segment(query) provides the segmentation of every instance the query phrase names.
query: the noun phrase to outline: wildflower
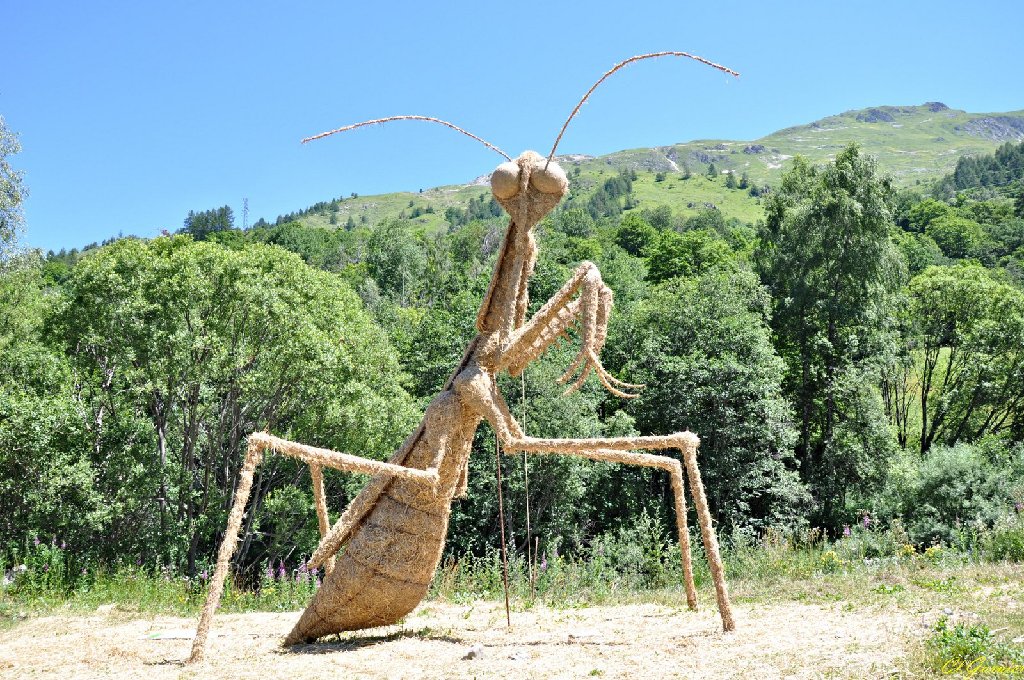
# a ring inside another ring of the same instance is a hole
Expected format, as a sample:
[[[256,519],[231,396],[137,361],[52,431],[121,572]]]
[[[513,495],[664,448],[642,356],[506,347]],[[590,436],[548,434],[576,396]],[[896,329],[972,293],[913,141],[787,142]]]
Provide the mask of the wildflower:
[[[869,515],[865,513],[862,524],[864,528],[868,528],[871,523],[871,519]]]
[[[268,560],[268,563],[265,574],[265,580],[274,580],[274,571],[272,565]]]
[[[852,535],[851,529],[849,525],[844,525],[843,530],[843,535],[844,537],[848,537]]]
[[[44,573],[49,571],[49,564],[45,564],[43,569]]]
[[[34,539],[34,546],[38,546],[40,545],[40,541],[37,535]]]
[[[208,580],[208,571],[204,569],[200,576],[201,580],[205,581]]]
[[[546,571],[548,567],[548,563],[546,553],[545,553],[540,566],[540,570],[542,571]]]
[[[284,565],[283,560],[279,560],[279,567],[277,572],[277,576],[278,580],[286,580],[287,573]]]
[[[66,548],[66,542],[63,540],[62,539],[60,546],[61,550],[65,550]]]
[[[142,562],[142,559],[140,555],[136,560],[136,566],[141,566]]]
[[[1014,504],[1014,508],[1017,513],[1023,512],[1021,511],[1024,510],[1024,503],[1020,502],[1015,502]]]

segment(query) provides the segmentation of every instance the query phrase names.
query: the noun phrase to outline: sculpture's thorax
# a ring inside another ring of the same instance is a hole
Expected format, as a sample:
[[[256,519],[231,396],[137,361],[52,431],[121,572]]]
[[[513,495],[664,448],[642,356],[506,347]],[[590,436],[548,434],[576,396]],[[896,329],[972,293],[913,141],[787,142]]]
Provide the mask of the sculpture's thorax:
[[[514,333],[524,323],[528,302],[528,282],[536,263],[537,249],[532,230],[560,201],[568,191],[568,179],[560,166],[532,151],[525,151],[516,160],[503,163],[491,174],[491,189],[495,198],[511,217],[488,290],[478,314],[477,328],[481,335],[475,355],[481,367],[493,371],[501,364],[501,355]]]

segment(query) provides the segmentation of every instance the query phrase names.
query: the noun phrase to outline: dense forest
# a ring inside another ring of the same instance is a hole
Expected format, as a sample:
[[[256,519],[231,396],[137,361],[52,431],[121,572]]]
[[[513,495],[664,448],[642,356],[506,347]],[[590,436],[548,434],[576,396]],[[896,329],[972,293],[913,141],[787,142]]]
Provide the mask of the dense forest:
[[[566,398],[556,380],[575,354],[571,341],[555,347],[517,379],[504,379],[504,395],[530,435],[555,437],[669,433],[690,428],[702,437],[699,457],[716,520],[724,538],[816,526],[835,536],[850,524],[902,521],[913,543],[953,542],[1022,509],[1024,486],[1024,148],[1006,144],[994,156],[962,159],[953,174],[931,188],[897,189],[862,150],[851,145],[822,167],[795,158],[775,187],[757,187],[765,218],[747,224],[711,206],[688,218],[633,196],[634,173],[622,171],[587,196],[573,195],[539,227],[540,259],[529,289],[534,309],[550,297],[583,259],[595,262],[617,297],[603,361],[616,376],[648,386],[637,400],[624,401],[606,393],[595,380]],[[82,561],[131,562],[195,573],[213,560],[249,432],[266,429],[292,440],[383,459],[399,445],[463,354],[507,223],[494,203],[482,200],[445,212],[446,230],[424,230],[407,219],[312,228],[297,214],[241,231],[229,207],[189,212],[179,232],[150,240],[120,237],[84,250],[44,255],[19,246],[21,179],[8,163],[18,147],[10,131],[0,129],[0,559],[6,563],[38,540],[66,546]],[[656,472],[569,458],[504,458],[507,534],[517,550],[537,539],[545,550],[580,551],[597,537],[647,517],[672,527],[668,480]],[[259,472],[237,562],[254,567],[273,559],[296,567],[319,538],[307,467],[272,455]],[[447,550],[453,556],[488,553],[498,545],[494,434],[484,425],[473,443],[468,497],[454,506]],[[336,473],[327,478],[329,505],[335,517],[366,479]],[[711,173],[709,180],[748,192],[747,180]],[[336,213],[334,200],[310,209]]]

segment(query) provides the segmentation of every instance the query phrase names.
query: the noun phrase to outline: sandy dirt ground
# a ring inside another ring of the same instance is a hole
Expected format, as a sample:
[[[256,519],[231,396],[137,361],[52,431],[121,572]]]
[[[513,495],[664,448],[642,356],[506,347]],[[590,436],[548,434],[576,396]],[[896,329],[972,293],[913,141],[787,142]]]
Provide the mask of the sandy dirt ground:
[[[565,609],[534,608],[512,613],[512,630],[506,628],[503,604],[485,602],[464,605],[429,602],[420,606],[400,625],[328,638],[317,644],[284,649],[280,644],[299,613],[219,615],[215,618],[206,660],[198,665],[185,666],[196,620],[161,616],[141,617],[104,606],[90,616],[57,616],[27,620],[0,634],[0,676],[7,678],[292,678],[639,678],[883,678],[895,670],[922,626],[909,615],[891,609],[846,611],[847,607],[798,604],[736,606],[737,632],[724,635],[715,609],[696,613],[652,604]]]

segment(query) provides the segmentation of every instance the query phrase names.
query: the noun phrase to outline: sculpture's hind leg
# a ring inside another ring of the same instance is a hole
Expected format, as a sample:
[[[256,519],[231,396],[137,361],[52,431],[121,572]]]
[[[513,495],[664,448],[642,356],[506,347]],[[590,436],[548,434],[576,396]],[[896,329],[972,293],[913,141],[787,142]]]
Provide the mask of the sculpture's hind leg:
[[[236,547],[238,532],[251,489],[253,475],[265,449],[273,448],[284,454],[297,458],[311,465],[323,465],[337,469],[385,476],[401,479],[408,483],[434,490],[439,478],[436,470],[418,470],[351,455],[304,445],[275,437],[264,432],[249,435],[247,452],[240,474],[226,530],[218,554],[218,559],[193,643],[192,651],[188,663],[194,663],[202,659],[212,617],[219,603],[227,573],[228,565]]]

